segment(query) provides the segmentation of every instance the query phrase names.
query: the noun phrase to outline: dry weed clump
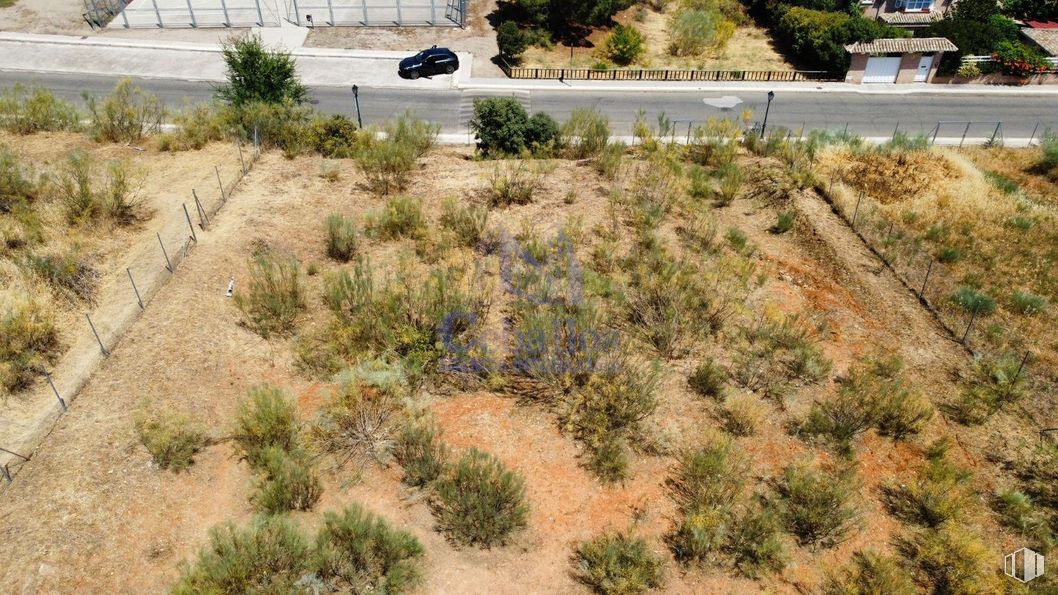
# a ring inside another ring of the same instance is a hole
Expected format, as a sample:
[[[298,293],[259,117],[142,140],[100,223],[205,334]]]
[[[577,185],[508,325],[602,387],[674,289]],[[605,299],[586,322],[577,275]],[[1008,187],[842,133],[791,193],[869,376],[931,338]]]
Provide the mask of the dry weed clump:
[[[159,131],[165,114],[165,108],[157,97],[136,87],[130,79],[123,79],[115,87],[111,94],[100,101],[94,97],[84,94],[90,117],[89,131],[93,138],[98,141],[132,143],[141,140],[146,136]]]
[[[819,470],[803,463],[787,466],[777,487],[780,514],[788,530],[797,537],[802,545],[833,547],[842,542],[855,527],[859,514],[857,507],[852,502],[853,494],[859,490],[852,471],[832,473]]]
[[[396,197],[387,201],[382,210],[374,212],[368,214],[365,227],[367,234],[371,237],[386,241],[404,238],[418,239],[425,235],[427,229],[427,225],[420,201],[405,197]]]
[[[488,205],[493,208],[501,208],[513,205],[524,205],[532,202],[534,194],[541,187],[543,174],[539,168],[524,160],[513,160],[494,165],[488,178]]]
[[[573,560],[575,578],[596,593],[637,595],[663,586],[663,560],[651,552],[645,540],[628,533],[606,533],[605,534],[577,545]]]
[[[970,482],[972,474],[951,462],[947,454],[950,444],[947,440],[937,440],[927,450],[927,464],[918,478],[904,483],[890,483],[882,488],[885,501],[891,512],[900,519],[927,527],[937,527],[945,523],[958,521],[964,517],[974,502],[974,490]]]
[[[438,478],[446,467],[449,455],[447,447],[438,438],[440,431],[436,423],[430,419],[415,419],[405,422],[397,437],[394,456],[403,469],[403,482],[409,485],[419,487],[426,486]]]
[[[29,386],[42,372],[42,365],[55,363],[61,348],[58,331],[52,314],[34,301],[26,299],[21,301],[12,301],[2,304],[4,309],[0,313],[0,385],[4,390],[4,394],[14,393]]]
[[[352,259],[358,252],[357,228],[355,219],[333,212],[325,221],[327,239],[326,244],[326,252],[329,257],[342,262],[346,262]]]
[[[280,256],[268,250],[264,250],[255,255],[249,263],[249,286],[245,293],[239,291],[235,297],[236,304],[245,315],[247,327],[266,339],[275,336],[283,336],[293,332],[298,318],[306,306],[304,294],[300,281],[299,266],[296,258]]]
[[[766,314],[754,323],[741,328],[741,340],[730,377],[739,385],[773,400],[782,405],[785,394],[797,382],[809,384],[821,381],[830,373],[831,363],[821,352],[819,345],[820,328],[814,326],[804,317],[797,315]]]
[[[140,221],[147,215],[136,193],[137,180],[127,164],[119,161],[113,161],[104,166],[86,152],[72,152],[63,167],[55,176],[54,187],[63,206],[67,223],[71,225],[82,225],[104,221],[120,226],[127,226]]]
[[[892,595],[914,595],[920,592],[909,572],[898,559],[866,550],[856,551],[850,562],[837,572],[829,572],[820,590],[820,595],[881,594]]]
[[[323,406],[311,430],[311,440],[318,450],[334,456],[339,467],[352,463],[360,467],[369,459],[386,466],[392,459],[396,444],[396,429],[403,408],[397,396],[369,384],[354,376],[343,381]]]
[[[24,135],[47,131],[77,131],[80,127],[80,114],[74,105],[58,98],[50,91],[41,87],[27,88],[17,83],[15,86],[0,93],[0,126],[11,132]]]
[[[184,416],[176,413],[163,411],[151,406],[150,402],[145,402],[133,416],[135,428],[141,441],[147,449],[155,463],[161,468],[176,471],[186,470],[193,464],[195,454],[209,444],[211,440],[204,430]]]

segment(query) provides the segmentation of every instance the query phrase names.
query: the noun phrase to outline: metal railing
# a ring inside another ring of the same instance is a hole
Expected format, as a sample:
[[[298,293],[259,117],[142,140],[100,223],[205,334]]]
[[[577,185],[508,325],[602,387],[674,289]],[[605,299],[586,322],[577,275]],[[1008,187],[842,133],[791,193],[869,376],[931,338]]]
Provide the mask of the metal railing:
[[[799,70],[781,71],[725,70],[661,69],[610,69],[604,70],[585,68],[545,68],[513,66],[501,58],[500,65],[505,74],[512,79],[588,80],[635,81],[705,81],[794,82],[804,81],[821,82],[843,82],[846,78],[844,73],[832,71],[803,71]]]
[[[961,58],[961,65],[974,64],[985,64],[994,63],[997,61],[990,55],[966,55]],[[1045,59],[1054,69],[1058,69],[1058,57],[1046,57]]]
[[[83,0],[86,4],[86,19],[95,14],[94,5],[104,6],[104,2],[117,3],[124,28],[185,28],[268,26],[278,26],[282,18],[300,26],[452,26],[465,27],[467,0],[301,0],[287,0],[283,2],[272,0]],[[121,4],[127,2],[128,6],[121,10]],[[104,20],[94,17],[89,22]],[[107,9],[101,9],[105,16]]]

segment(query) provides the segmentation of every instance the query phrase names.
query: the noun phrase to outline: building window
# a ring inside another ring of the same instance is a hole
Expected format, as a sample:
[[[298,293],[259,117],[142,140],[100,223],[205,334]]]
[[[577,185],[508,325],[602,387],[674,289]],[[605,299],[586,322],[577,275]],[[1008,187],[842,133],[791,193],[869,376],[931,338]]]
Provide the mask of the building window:
[[[897,0],[897,8],[901,9],[908,12],[927,12],[932,8],[933,0]]]

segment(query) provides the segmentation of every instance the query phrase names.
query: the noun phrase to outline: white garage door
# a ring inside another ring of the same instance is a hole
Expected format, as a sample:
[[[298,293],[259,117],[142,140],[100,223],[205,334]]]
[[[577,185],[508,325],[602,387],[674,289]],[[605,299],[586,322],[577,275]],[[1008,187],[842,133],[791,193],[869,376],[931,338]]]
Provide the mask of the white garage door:
[[[900,68],[901,57],[869,57],[866,67],[863,83],[894,83]]]

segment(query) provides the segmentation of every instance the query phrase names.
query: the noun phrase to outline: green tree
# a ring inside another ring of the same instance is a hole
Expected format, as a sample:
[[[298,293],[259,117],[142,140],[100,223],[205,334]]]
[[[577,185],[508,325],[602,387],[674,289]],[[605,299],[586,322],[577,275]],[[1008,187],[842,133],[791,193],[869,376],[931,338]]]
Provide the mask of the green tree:
[[[237,107],[253,102],[276,104],[288,101],[298,104],[306,101],[307,89],[300,81],[296,73],[295,61],[289,53],[265,49],[259,36],[251,35],[231,38],[222,44],[222,55],[227,67],[228,82],[217,90],[218,96],[227,103]]]
[[[477,147],[485,156],[508,155],[517,155],[526,148],[526,132],[528,125],[528,114],[518,101],[509,97],[495,97],[474,99],[474,114],[470,122],[470,126],[478,140]]]
[[[606,55],[616,63],[622,65],[628,65],[635,61],[644,51],[644,42],[642,34],[634,26],[618,24],[606,39]]]
[[[499,52],[502,57],[515,59],[525,51],[529,45],[529,39],[527,34],[521,30],[515,22],[511,21],[505,21],[497,30],[497,43]]]

